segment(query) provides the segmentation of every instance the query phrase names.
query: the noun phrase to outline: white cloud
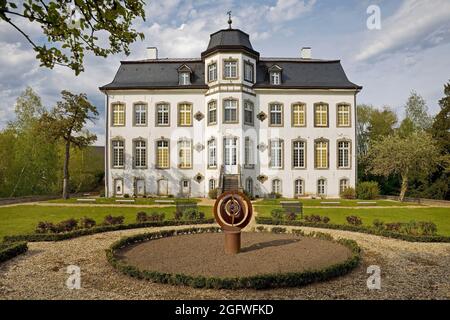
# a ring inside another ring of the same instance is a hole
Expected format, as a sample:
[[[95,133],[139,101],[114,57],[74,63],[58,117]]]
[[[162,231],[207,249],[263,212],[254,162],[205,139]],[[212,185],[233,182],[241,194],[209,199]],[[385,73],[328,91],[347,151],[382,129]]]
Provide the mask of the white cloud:
[[[299,0],[277,0],[276,5],[268,8],[268,20],[272,22],[286,21],[296,19],[301,15],[312,10],[317,0],[307,0],[303,1]]]
[[[432,1],[424,0],[405,0],[394,14],[383,20],[383,9],[381,6],[381,30],[373,31],[367,31],[367,40],[364,46],[356,56],[356,60],[361,61],[367,60],[397,50],[405,50],[435,45],[446,38],[449,39],[448,34],[449,28],[442,29],[442,25],[450,20],[450,1],[446,0],[436,0]],[[442,34],[443,29],[447,36],[444,38]],[[440,33],[434,34],[437,30],[441,30]],[[434,37],[429,38],[433,33]]]

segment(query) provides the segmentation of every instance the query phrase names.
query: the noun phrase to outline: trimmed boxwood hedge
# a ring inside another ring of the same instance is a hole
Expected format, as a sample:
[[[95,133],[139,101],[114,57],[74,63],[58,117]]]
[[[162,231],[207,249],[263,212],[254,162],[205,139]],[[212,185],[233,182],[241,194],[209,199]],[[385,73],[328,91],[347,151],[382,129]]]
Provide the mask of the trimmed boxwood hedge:
[[[172,230],[141,234],[123,238],[113,244],[106,252],[108,262],[117,270],[129,276],[136,278],[160,283],[176,285],[184,285],[199,288],[228,289],[239,289],[243,288],[264,289],[282,287],[297,287],[315,282],[322,281],[346,274],[356,267],[357,267],[360,261],[360,249],[355,241],[346,239],[332,240],[331,241],[344,245],[351,250],[352,256],[342,263],[335,264],[320,270],[310,270],[299,272],[278,273],[241,277],[216,277],[194,276],[182,274],[174,274],[140,269],[135,266],[129,265],[117,258],[115,254],[116,250],[120,249],[132,244],[156,239],[184,234],[208,232],[220,232],[221,228],[211,227],[209,228],[193,228],[178,230]],[[306,235],[330,241],[331,237],[330,235],[318,232],[314,232],[309,235]]]
[[[406,234],[399,233],[386,230],[381,230],[371,227],[363,226],[330,224],[309,222],[297,220],[291,221],[275,221],[270,218],[260,217],[256,217],[256,221],[258,224],[271,225],[303,226],[308,227],[323,228],[330,229],[334,229],[364,233],[376,235],[413,242],[450,242],[450,236],[444,236],[438,235],[428,236],[422,235],[422,236]]]
[[[4,243],[0,243],[0,263],[6,261],[26,252],[28,250],[27,243],[22,241],[23,242]]]
[[[174,226],[179,225],[208,224],[214,222],[213,218],[209,219],[190,221],[185,221],[171,220],[126,224],[110,225],[98,226],[92,228],[78,229],[73,231],[62,233],[39,233],[19,235],[5,236],[3,241],[8,242],[27,241],[31,242],[50,241],[58,241],[75,238],[82,236],[111,231],[139,228],[152,227]]]

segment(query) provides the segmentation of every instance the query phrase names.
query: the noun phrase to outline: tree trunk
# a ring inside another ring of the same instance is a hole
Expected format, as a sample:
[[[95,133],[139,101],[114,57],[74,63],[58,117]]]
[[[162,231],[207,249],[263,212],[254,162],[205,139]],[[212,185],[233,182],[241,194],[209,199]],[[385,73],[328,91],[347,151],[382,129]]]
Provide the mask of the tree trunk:
[[[402,181],[401,190],[399,198],[399,200],[403,202],[404,200],[405,195],[408,187],[408,179],[407,175],[403,175],[405,176],[402,176]]]
[[[63,192],[62,196],[64,200],[69,198],[69,169],[70,149],[70,141],[67,141],[65,147],[65,155],[63,171]]]

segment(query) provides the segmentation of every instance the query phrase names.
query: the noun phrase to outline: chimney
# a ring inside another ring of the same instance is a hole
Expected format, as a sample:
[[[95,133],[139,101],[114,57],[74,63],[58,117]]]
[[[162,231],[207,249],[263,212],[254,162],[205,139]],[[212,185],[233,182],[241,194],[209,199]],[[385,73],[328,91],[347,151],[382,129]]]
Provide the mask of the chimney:
[[[301,50],[301,58],[304,59],[311,59],[311,47],[303,47]]]
[[[158,51],[157,47],[147,47],[147,59],[158,59]]]

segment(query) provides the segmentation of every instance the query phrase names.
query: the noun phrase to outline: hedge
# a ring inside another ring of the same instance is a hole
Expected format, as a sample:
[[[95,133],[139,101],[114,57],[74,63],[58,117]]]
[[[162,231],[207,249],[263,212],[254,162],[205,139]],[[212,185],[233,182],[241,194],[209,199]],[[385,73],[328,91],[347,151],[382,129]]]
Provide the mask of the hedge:
[[[26,252],[28,250],[27,243],[25,242],[16,242],[12,243],[0,243],[0,263],[6,261]]]
[[[82,236],[111,231],[123,230],[137,228],[171,226],[197,224],[206,224],[213,223],[214,219],[209,219],[190,221],[184,221],[172,220],[148,222],[139,223],[123,224],[114,225],[96,226],[91,228],[79,229],[73,231],[62,233],[38,233],[19,235],[5,236],[3,241],[8,242],[27,241],[31,242],[50,241],[58,241],[75,238]]]
[[[371,227],[364,226],[346,225],[323,223],[307,222],[298,220],[290,221],[275,221],[270,218],[262,217],[256,217],[256,222],[259,224],[272,225],[276,225],[299,226],[320,228],[331,229],[335,229],[347,231],[357,232],[376,235],[412,242],[450,242],[450,236],[443,236],[439,235],[429,236],[422,235],[422,236],[406,234],[399,233],[386,230],[381,230]]]
[[[221,232],[220,228],[214,227],[209,228],[194,228],[178,230],[172,230],[141,234],[123,238],[113,244],[106,252],[108,262],[117,270],[129,276],[136,278],[164,284],[183,285],[199,288],[226,289],[239,289],[243,288],[264,289],[282,287],[297,287],[315,282],[322,281],[346,274],[356,267],[357,267],[360,261],[360,249],[355,241],[346,239],[332,240],[334,242],[342,244],[351,250],[352,256],[342,263],[335,264],[320,270],[310,270],[299,272],[279,273],[240,277],[214,277],[196,276],[181,274],[174,274],[148,270],[141,270],[135,266],[129,265],[115,256],[115,251],[135,243],[183,234],[209,232]],[[310,236],[330,240],[330,235],[317,232],[306,236]]]

